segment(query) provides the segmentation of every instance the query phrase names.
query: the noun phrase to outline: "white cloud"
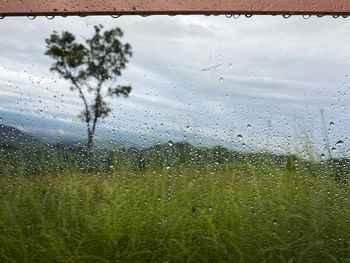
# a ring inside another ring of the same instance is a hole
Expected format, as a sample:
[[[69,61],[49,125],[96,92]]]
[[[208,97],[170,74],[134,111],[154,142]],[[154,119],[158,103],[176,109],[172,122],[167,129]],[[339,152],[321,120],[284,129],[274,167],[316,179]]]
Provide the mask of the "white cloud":
[[[322,107],[327,113],[327,121],[331,119],[339,124],[335,133],[338,137],[341,130],[347,136],[350,103],[346,95],[350,82],[343,77],[350,72],[349,30],[349,20],[328,18],[303,20],[300,16],[286,20],[279,17],[255,17],[248,19],[243,17],[237,20],[220,17],[188,16],[158,16],[144,18],[138,17],[122,17],[116,20],[108,17],[66,18],[56,18],[51,21],[41,18],[31,21],[21,18],[7,18],[0,23],[0,50],[4,50],[0,56],[0,110],[21,114],[26,114],[76,125],[81,106],[80,99],[68,89],[69,83],[60,79],[48,70],[52,61],[44,55],[45,47],[44,39],[54,30],[68,30],[86,38],[92,31],[91,24],[102,23],[108,27],[119,26],[126,32],[123,40],[132,44],[134,54],[119,83],[133,85],[133,90],[129,99],[109,100],[114,109],[113,114],[105,122],[105,128],[116,127],[124,131],[140,130],[152,134],[151,128],[179,131],[188,124],[201,134],[226,139],[229,130],[247,132],[247,122],[257,126],[250,138],[264,138],[267,131],[266,124],[269,119],[282,124],[274,126],[274,135],[281,143],[288,129],[293,130],[293,119],[304,120],[303,125],[312,128],[311,122],[319,123],[319,111]],[[203,72],[203,68],[221,64],[217,69]]]

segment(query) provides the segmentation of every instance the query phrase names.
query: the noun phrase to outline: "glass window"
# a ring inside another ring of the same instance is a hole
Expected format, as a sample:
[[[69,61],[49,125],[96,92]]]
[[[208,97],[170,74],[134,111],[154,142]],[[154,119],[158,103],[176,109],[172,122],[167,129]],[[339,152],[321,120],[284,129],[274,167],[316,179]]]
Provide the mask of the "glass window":
[[[304,19],[295,15],[290,18],[259,16],[235,18],[195,16],[158,16],[144,17],[126,16],[115,19],[108,17],[73,17],[48,19],[5,18],[0,24],[0,261],[33,262],[110,262],[263,262],[346,262],[349,258],[349,217],[350,209],[348,185],[350,166],[349,122],[350,56],[348,31],[349,20],[329,17]]]

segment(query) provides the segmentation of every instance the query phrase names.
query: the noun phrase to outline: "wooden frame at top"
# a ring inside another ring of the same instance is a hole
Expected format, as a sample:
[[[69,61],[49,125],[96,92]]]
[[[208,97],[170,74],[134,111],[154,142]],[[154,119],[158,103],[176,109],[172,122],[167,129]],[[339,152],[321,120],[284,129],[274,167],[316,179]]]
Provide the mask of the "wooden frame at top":
[[[93,15],[150,15],[165,14],[169,15],[190,14],[217,15],[223,14],[260,15],[329,15],[346,16],[350,15],[350,0],[0,0],[0,16],[65,16],[78,15],[82,16]]]

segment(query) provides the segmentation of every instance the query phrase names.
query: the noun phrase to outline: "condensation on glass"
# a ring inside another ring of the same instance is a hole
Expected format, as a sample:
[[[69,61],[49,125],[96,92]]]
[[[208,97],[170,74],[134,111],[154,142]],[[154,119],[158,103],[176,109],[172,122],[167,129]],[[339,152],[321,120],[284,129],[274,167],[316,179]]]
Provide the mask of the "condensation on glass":
[[[16,1],[0,2],[10,15],[31,14],[32,21],[24,17],[7,17],[0,22],[0,262],[326,262],[350,262],[350,47],[349,20],[330,17],[290,16],[293,12],[303,13],[302,1],[295,2],[295,9],[286,9],[293,1],[259,1],[255,9],[252,1],[202,1],[180,2],[142,1],[117,2],[116,7],[111,1],[73,2],[40,1],[38,5],[22,0],[19,11]],[[186,13],[225,14],[227,16],[124,16],[114,19],[110,17],[57,17],[51,21],[34,15],[77,14],[159,14],[164,13],[177,14]],[[307,1],[303,7],[313,14],[321,10],[336,17],[347,14],[346,3],[341,1]],[[255,12],[280,12],[285,16],[250,16]],[[233,7],[244,15],[232,13]]]

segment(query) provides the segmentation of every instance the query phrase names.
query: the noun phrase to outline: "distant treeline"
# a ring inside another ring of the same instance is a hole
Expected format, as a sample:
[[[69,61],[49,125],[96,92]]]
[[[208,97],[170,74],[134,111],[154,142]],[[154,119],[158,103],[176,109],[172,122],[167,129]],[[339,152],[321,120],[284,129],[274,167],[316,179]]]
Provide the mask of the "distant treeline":
[[[350,160],[346,158],[326,160],[322,162],[314,162],[299,158],[295,155],[283,155],[266,152],[254,152],[234,151],[220,146],[212,147],[196,147],[184,141],[172,144],[159,144],[145,148],[130,147],[126,148],[113,148],[95,149],[90,167],[87,170],[85,147],[61,144],[50,145],[46,144],[28,144],[22,145],[0,144],[0,175],[22,175],[29,176],[34,175],[71,174],[91,172],[96,173],[115,173],[122,172],[141,173],[147,170],[159,171],[163,169],[182,169],[193,168],[199,170],[203,168],[207,169],[212,168],[214,171],[224,164],[231,169],[247,169],[262,172],[274,169],[297,171],[307,169],[316,176],[329,176],[346,181],[350,174]]]

